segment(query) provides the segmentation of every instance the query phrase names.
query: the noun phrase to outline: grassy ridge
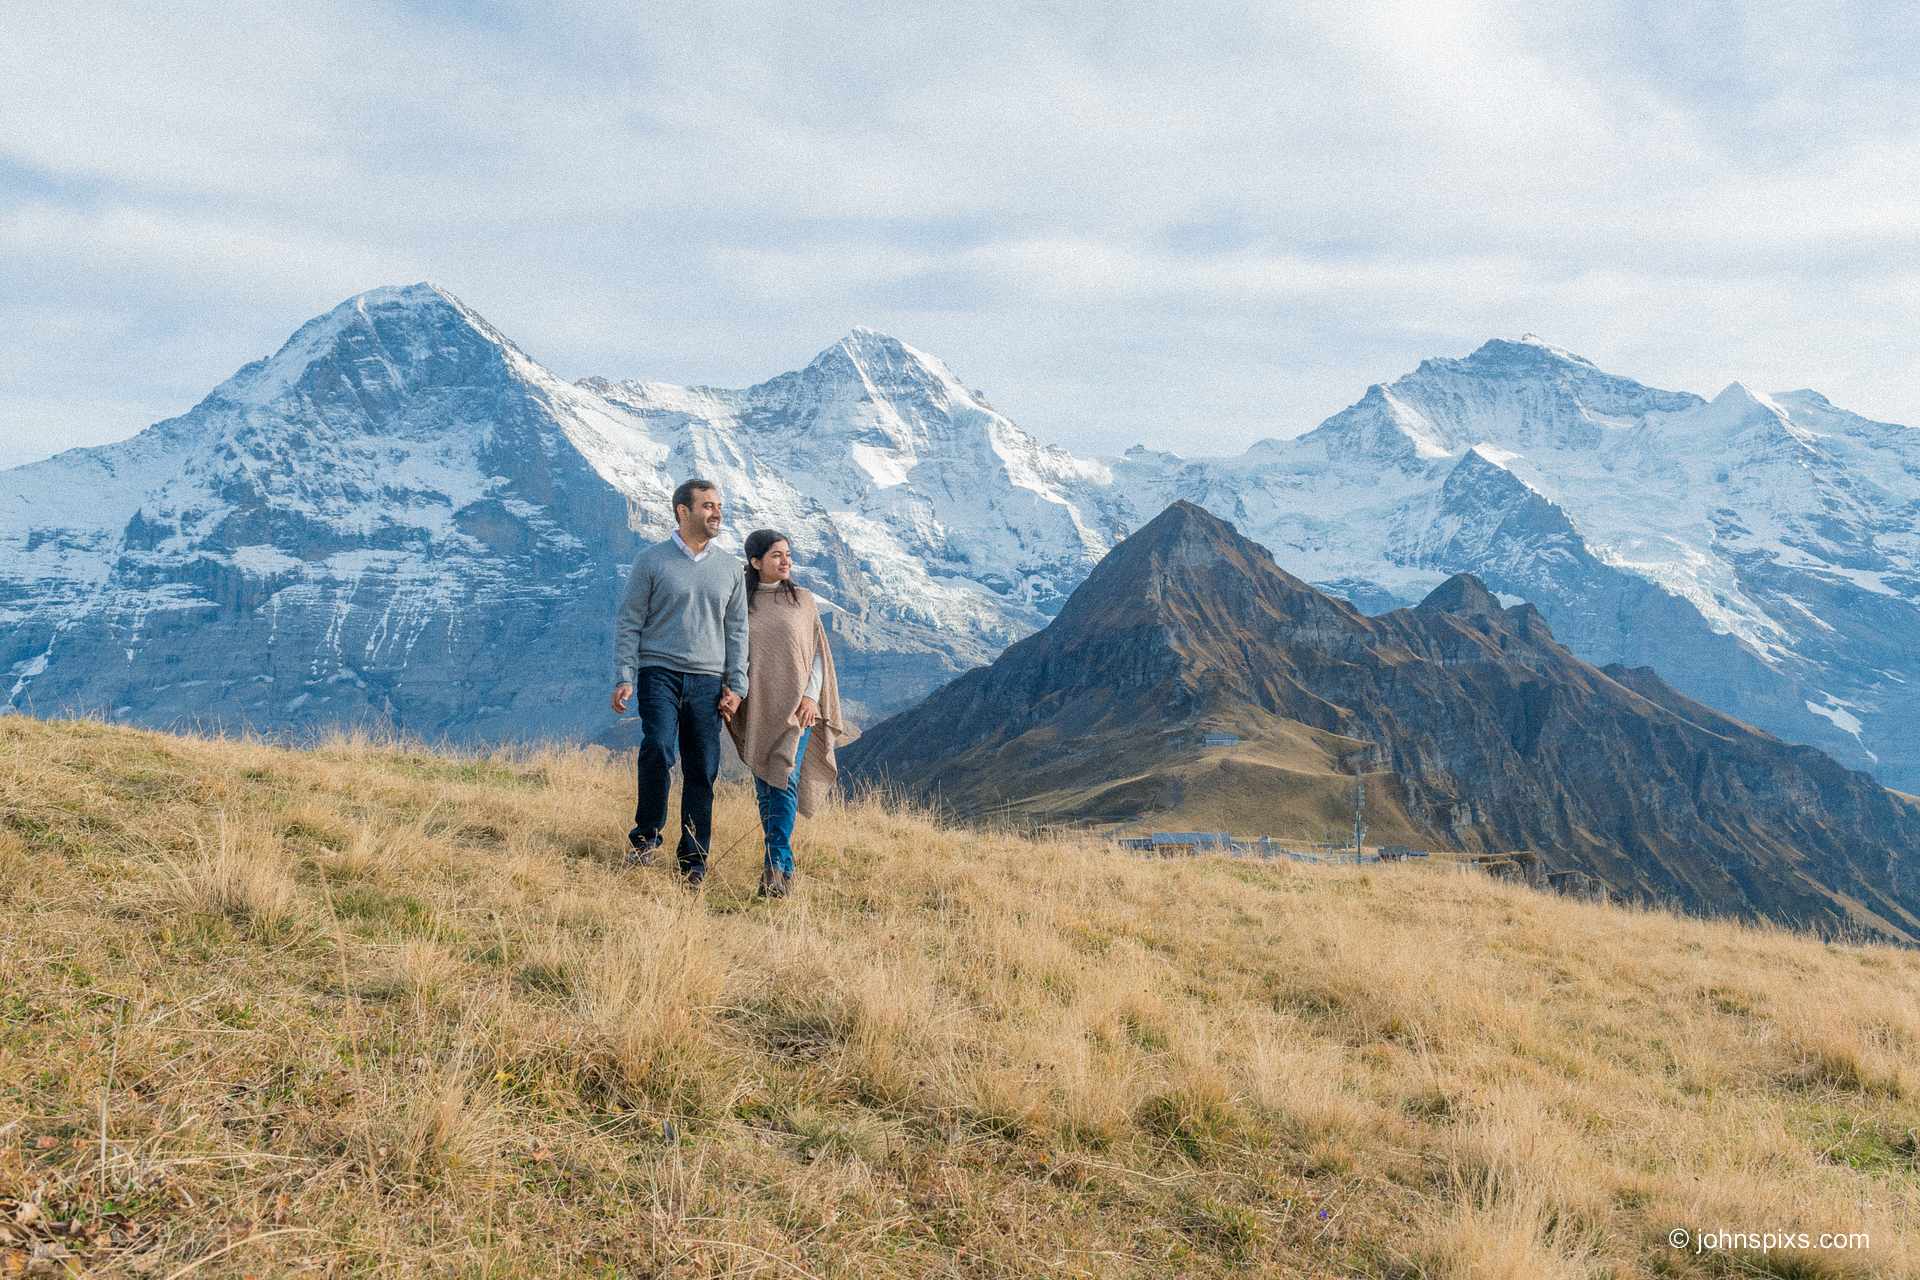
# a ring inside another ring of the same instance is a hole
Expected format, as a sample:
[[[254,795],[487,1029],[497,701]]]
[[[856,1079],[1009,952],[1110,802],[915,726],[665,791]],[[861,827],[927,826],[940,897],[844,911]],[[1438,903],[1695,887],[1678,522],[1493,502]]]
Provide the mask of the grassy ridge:
[[[631,784],[628,762],[585,751],[461,758],[348,739],[310,750],[0,718],[0,1276],[40,1260],[95,1275],[799,1276],[1284,1275],[1571,1277],[1920,1275],[1920,954],[1566,900],[1425,867],[1352,869],[1132,860],[1100,845],[979,834],[873,801],[801,826],[799,898],[779,905],[753,901],[759,848],[750,792],[722,791],[715,882],[691,898],[662,873],[614,870]],[[1673,1249],[1673,1230],[1865,1232],[1865,1249]]]

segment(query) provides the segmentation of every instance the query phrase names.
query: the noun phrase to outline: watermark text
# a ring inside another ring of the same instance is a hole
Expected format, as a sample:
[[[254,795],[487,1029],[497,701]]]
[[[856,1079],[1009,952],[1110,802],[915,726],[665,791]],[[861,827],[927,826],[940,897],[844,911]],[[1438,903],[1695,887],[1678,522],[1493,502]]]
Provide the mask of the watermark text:
[[[1738,1251],[1768,1253],[1778,1250],[1864,1250],[1870,1248],[1869,1232],[1812,1232],[1796,1230],[1735,1230],[1674,1228],[1668,1234],[1668,1242],[1674,1249],[1685,1249],[1697,1254]]]

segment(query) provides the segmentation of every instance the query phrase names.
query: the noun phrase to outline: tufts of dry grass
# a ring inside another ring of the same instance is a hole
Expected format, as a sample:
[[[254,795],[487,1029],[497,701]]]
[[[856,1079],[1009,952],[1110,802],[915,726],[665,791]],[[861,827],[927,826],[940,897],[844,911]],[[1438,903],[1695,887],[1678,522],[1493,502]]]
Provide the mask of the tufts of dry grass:
[[[583,1032],[571,1050],[581,1081],[598,1085],[616,1106],[657,1105],[670,1112],[709,1110],[716,1077],[708,1068],[723,1047],[712,1027],[725,988],[722,962],[702,940],[693,903],[656,903],[621,923],[568,966],[575,975],[576,1007]]]
[[[227,918],[261,940],[270,941],[281,935],[293,920],[297,892],[291,861],[269,828],[257,821],[230,821],[225,814],[216,814],[213,832],[189,831],[194,852],[182,858],[161,855],[161,901],[167,909]]]
[[[758,850],[750,794],[723,789],[714,879],[695,897],[663,873],[618,870],[629,766],[594,750],[457,755],[351,736],[306,751],[17,718],[0,719],[0,1274],[37,1265],[97,1275],[888,1276],[1838,1277],[1920,1275],[1920,956],[1569,900],[1431,868],[1311,869],[1214,860],[1143,862],[1093,843],[964,830],[873,795],[801,826],[797,897],[755,901]],[[1759,1239],[1767,1231],[1852,1234],[1845,1247]],[[1676,1249],[1672,1231],[1755,1233]]]

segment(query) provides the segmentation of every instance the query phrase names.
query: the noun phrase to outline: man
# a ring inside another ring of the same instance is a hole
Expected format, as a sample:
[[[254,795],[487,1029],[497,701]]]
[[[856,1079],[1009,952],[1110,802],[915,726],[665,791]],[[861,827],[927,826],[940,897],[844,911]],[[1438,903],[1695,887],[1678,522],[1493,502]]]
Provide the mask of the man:
[[[629,867],[648,865],[661,844],[675,755],[682,761],[681,831],[677,848],[678,868],[689,888],[704,882],[711,833],[713,786],[720,764],[720,719],[730,719],[747,694],[748,618],[744,573],[732,557],[716,554],[712,544],[721,527],[723,506],[719,488],[710,481],[694,478],[678,486],[672,500],[677,527],[669,539],[644,550],[636,559],[616,622],[616,679],[611,708],[622,715],[632,700],[643,723],[643,740],[637,759],[637,803],[625,863]]]

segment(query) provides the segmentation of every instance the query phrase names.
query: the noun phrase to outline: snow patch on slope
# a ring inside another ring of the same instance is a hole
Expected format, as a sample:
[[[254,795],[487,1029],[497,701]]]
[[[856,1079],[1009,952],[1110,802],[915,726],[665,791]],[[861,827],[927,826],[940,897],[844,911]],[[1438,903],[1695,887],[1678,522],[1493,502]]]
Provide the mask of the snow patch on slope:
[[[1864,745],[1862,722],[1854,712],[1857,705],[1829,694],[1821,694],[1826,700],[1825,705],[1808,700],[1804,703],[1808,711],[1829,721],[1843,732],[1850,735],[1859,742],[1864,753],[1876,763],[1880,758]]]

